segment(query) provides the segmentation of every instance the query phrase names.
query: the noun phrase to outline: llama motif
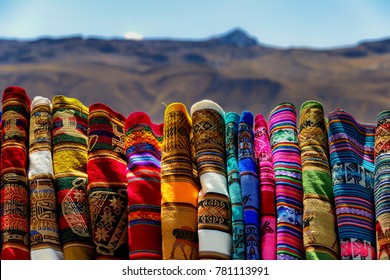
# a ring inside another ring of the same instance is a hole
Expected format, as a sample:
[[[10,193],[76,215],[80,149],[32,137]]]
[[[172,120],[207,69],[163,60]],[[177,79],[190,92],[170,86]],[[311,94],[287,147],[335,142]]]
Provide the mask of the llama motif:
[[[183,253],[184,257],[185,260],[192,259],[193,254],[197,246],[197,242],[198,240],[196,232],[193,231],[191,227],[185,226],[180,227],[182,228],[177,228],[173,230],[172,234],[175,236],[175,240],[171,253],[170,258],[173,259],[175,258],[175,252],[178,246],[180,248]],[[189,258],[188,258],[184,248],[188,245],[191,249],[191,250]]]

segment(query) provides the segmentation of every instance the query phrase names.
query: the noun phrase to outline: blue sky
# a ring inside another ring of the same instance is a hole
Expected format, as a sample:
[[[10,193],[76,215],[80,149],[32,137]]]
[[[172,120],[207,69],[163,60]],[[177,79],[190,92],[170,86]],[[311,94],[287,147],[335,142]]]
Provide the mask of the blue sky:
[[[235,27],[242,27],[264,44],[286,47],[296,46],[317,47],[333,47],[354,44],[362,40],[390,37],[390,1],[384,0],[234,0],[116,0],[0,0],[0,37],[31,38],[46,36],[59,36],[79,34],[87,36],[99,36],[110,37],[125,36],[139,38],[165,38],[200,39],[225,32]]]

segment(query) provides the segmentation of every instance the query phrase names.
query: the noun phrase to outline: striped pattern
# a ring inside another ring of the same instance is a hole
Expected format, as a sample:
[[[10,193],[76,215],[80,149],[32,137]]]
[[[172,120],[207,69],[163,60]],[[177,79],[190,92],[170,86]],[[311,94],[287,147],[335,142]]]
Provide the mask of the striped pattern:
[[[390,110],[386,110],[378,114],[376,131],[375,136],[375,148],[374,152],[375,160],[375,170],[374,193],[376,220],[376,233],[377,255],[377,259],[386,260],[390,260],[390,182]]]
[[[269,129],[274,168],[276,196],[277,220],[277,259],[281,260],[290,259],[304,259],[303,235],[302,231],[303,221],[302,217],[303,213],[303,198],[302,175],[300,152],[298,141],[298,136],[296,124],[296,110],[294,105],[290,103],[281,103],[270,112],[269,123]]]
[[[88,123],[88,139],[89,143],[87,167],[88,181],[88,202],[90,211],[91,223],[91,232],[95,247],[95,251],[96,259],[128,259],[127,230],[127,209],[126,158],[124,148],[124,127],[125,117],[103,104],[98,103],[89,106]]]
[[[374,224],[375,220],[374,197],[373,189],[374,181],[374,147],[375,125],[362,124],[356,121],[353,116],[341,110],[336,110],[329,114],[329,139],[330,160],[332,172],[338,229],[340,243],[341,259],[376,259],[375,242],[375,229]]]
[[[255,157],[259,168],[261,205],[261,259],[268,260],[276,260],[276,212],[275,189],[275,179],[274,175],[272,155],[267,123],[263,115],[260,114],[255,116],[254,137]]]
[[[199,259],[231,259],[232,238],[231,233],[231,205],[227,187],[226,172],[225,149],[225,123],[224,116],[225,114],[219,105],[209,100],[204,100],[194,104],[191,108],[193,127],[194,146],[201,187],[198,203],[198,225],[199,247]]]
[[[329,152],[328,141],[323,108],[319,102],[311,100],[303,103],[300,110],[300,127],[299,141],[301,152],[302,170],[304,194],[303,204],[304,208],[304,212],[303,219],[304,223],[303,230],[304,244],[306,252],[306,259],[315,259],[317,260],[326,259],[330,260],[339,258],[339,250],[337,238],[336,219],[335,214],[333,190],[328,156]]]
[[[29,165],[28,176],[30,192],[30,229],[31,259],[45,260],[56,259],[63,259],[63,255],[62,248],[59,237],[56,200],[56,194],[54,184],[54,178],[52,156],[52,114],[51,101],[45,97],[36,96],[31,103],[29,149]]]
[[[140,112],[136,112],[129,115],[125,124],[125,146],[128,163],[127,172],[128,217],[129,253],[130,259],[162,259],[161,209],[161,180],[160,176],[161,168],[161,150],[163,130],[163,124],[158,125],[151,122],[150,118],[146,113]]]
[[[55,96],[52,101],[53,107],[53,128],[52,132],[53,142],[53,163],[56,187],[57,187],[57,199],[59,218],[60,237],[62,242],[65,259],[95,259],[95,250],[92,239],[87,191],[87,168],[88,144],[87,139],[88,117],[88,107],[84,106],[80,101],[74,98],[68,98],[64,96]]]
[[[231,200],[232,216],[232,259],[242,260],[245,259],[245,241],[243,217],[242,192],[240,182],[238,166],[238,127],[240,118],[239,114],[232,112],[228,112],[225,117],[226,131],[225,139],[226,147],[226,157],[227,169],[228,187],[229,195]]]
[[[172,103],[166,108],[164,118],[164,126],[162,148],[161,171],[161,193],[162,197],[161,204],[162,251],[164,259],[198,259],[197,208],[197,204],[199,188],[198,176],[194,162],[194,154],[191,143],[192,139],[191,129],[192,125],[191,119],[184,104],[180,103]]]
[[[259,260],[261,256],[260,221],[260,189],[257,164],[256,165],[254,150],[254,139],[253,126],[254,118],[252,113],[244,111],[241,116],[238,131],[238,164],[240,175],[240,182],[242,190],[243,208],[246,249],[246,259],[251,260]]]
[[[30,100],[25,90],[19,87],[9,87],[4,90],[2,98],[2,140],[1,151],[2,155],[1,186],[1,218],[2,244],[2,250],[1,255],[2,259],[24,260],[30,259],[29,246],[29,192],[27,182],[28,138],[30,107]]]

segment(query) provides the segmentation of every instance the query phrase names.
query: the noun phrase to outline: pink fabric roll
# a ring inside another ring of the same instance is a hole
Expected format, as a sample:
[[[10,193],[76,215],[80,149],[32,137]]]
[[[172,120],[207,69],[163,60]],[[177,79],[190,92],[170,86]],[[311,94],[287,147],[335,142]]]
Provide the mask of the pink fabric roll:
[[[261,201],[261,245],[262,243],[261,252],[261,259],[266,260],[276,260],[276,214],[275,191],[275,181],[271,149],[267,123],[262,114],[255,116],[254,137],[255,155],[259,170]]]

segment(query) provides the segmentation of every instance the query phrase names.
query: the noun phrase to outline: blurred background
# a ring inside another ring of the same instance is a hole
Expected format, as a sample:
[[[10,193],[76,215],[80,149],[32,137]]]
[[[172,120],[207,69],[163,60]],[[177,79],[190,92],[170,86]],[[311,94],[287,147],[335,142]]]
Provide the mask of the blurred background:
[[[298,108],[305,100],[314,99],[323,103],[326,113],[341,107],[361,121],[374,123],[379,112],[390,107],[390,0],[276,0],[272,1],[252,0],[199,0],[195,1],[121,0],[112,1],[72,0],[0,0],[0,89],[13,85],[23,86],[31,98],[38,95],[48,97],[59,95],[77,98],[88,106],[97,102],[104,103],[126,116],[135,111],[146,111],[156,123],[162,121],[166,104],[177,101],[189,106],[202,99],[210,99],[220,104],[225,111],[250,111],[267,116],[278,103],[290,101]]]

